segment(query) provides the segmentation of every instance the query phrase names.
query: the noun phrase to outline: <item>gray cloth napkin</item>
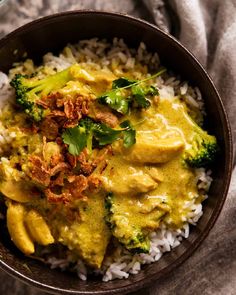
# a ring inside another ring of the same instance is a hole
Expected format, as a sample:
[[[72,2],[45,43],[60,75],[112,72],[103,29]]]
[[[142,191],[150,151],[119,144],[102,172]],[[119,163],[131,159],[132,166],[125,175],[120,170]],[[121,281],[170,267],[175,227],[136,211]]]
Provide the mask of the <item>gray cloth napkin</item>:
[[[236,52],[234,46],[236,46],[236,0],[124,0],[69,0],[65,1],[53,0],[9,0],[11,5],[9,11],[0,16],[0,37],[21,25],[38,17],[61,11],[77,9],[93,9],[113,11],[127,13],[155,23],[162,29],[171,33],[183,43],[189,50],[193,52],[210,74],[220,93],[229,115],[233,132],[236,136],[236,117],[234,113],[236,109]],[[153,295],[177,294],[192,295],[212,294],[217,295],[225,294],[230,295],[235,294],[236,286],[236,185],[236,168],[233,174],[230,190],[225,206],[216,224],[208,237],[193,255],[182,265],[163,279],[158,281],[149,288],[134,294]],[[0,271],[0,294],[9,295],[41,295],[45,293],[25,285]]]

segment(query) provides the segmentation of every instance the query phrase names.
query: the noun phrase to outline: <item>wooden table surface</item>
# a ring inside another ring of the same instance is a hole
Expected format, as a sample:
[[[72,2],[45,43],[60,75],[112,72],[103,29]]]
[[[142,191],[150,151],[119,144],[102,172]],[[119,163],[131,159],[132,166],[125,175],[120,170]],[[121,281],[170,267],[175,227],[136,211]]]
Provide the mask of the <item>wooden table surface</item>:
[[[226,295],[236,294],[236,192],[236,182],[232,181],[227,199],[223,210],[211,233],[193,255],[183,264],[177,269],[171,273],[166,278],[158,281],[149,288],[135,293],[141,295],[166,295],[164,294],[195,295],[212,294],[217,295],[221,294]],[[1,8],[0,11],[0,38],[9,32],[23,24],[41,16],[61,11],[76,9],[98,9],[112,11],[122,12],[143,18],[151,22],[153,20],[141,0],[108,0],[89,0],[85,1],[81,0],[69,0],[65,1],[53,0],[9,0],[8,10],[1,15]],[[34,288],[28,286],[0,271],[0,294],[9,295],[40,295],[47,294]],[[233,179],[236,179],[236,170],[233,174]]]

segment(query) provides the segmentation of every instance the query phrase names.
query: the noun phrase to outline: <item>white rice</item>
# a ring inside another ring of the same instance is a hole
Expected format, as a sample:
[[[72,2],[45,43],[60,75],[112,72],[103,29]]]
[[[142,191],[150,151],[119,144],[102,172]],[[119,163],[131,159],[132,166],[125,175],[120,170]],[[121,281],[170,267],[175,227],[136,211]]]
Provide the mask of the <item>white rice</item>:
[[[136,61],[154,68],[158,67],[160,62],[157,53],[153,54],[147,52],[145,44],[141,43],[137,51],[129,48],[125,45],[122,39],[114,38],[112,46],[104,40],[100,41],[96,38],[93,39],[80,41],[77,45],[68,45],[69,50],[67,49],[57,57],[50,53],[46,54],[43,58],[43,65],[51,68],[58,72],[77,62],[83,62],[90,63],[97,70],[110,66],[113,64],[119,64],[124,70],[133,69]],[[141,265],[145,264],[149,264],[159,260],[165,252],[169,252],[180,244],[182,240],[188,238],[190,229],[189,224],[195,225],[203,213],[202,208],[202,204],[197,203],[194,197],[191,201],[186,202],[185,207],[190,209],[185,221],[183,228],[176,230],[171,230],[162,225],[160,229],[150,234],[150,242],[151,246],[148,254],[132,254],[120,245],[117,245],[116,256],[112,258],[105,258],[103,265],[101,270],[94,273],[103,275],[103,281],[128,278],[130,274],[137,274],[141,269]],[[190,87],[186,81],[182,82],[174,76],[170,76],[165,80],[161,77],[157,77],[155,80],[156,85],[159,89],[160,96],[170,99],[177,95],[181,96],[187,104],[194,108],[199,108],[204,114],[204,105],[199,89]],[[74,270],[82,281],[87,279],[88,270],[81,259],[71,268],[71,263],[75,261],[69,256],[65,259],[60,259],[53,257],[49,258],[47,262],[53,268],[59,268],[64,271],[68,269]],[[0,108],[3,108],[7,101],[11,101],[14,97],[13,92],[9,85],[8,76],[0,72]],[[205,199],[212,180],[211,176],[211,170],[206,172],[204,168],[195,169],[196,175],[196,183],[199,189],[205,193]],[[3,146],[13,140],[15,136],[14,132],[9,133],[0,122],[0,145]],[[15,70],[10,71],[10,77],[14,76]],[[7,159],[1,158],[2,163]]]

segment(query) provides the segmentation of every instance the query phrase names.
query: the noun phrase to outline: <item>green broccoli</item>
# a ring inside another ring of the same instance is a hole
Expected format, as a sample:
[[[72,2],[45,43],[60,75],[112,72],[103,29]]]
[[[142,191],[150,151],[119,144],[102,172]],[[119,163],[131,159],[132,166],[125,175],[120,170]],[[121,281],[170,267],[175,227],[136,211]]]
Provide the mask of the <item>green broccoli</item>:
[[[219,149],[217,142],[216,137],[212,135],[210,135],[199,126],[189,117],[189,121],[192,126],[194,134],[189,148],[187,148],[185,152],[183,157],[185,162],[186,163],[191,167],[197,168],[209,166],[215,159]]]
[[[105,200],[105,207],[107,211],[106,221],[111,230],[113,234],[118,240],[122,244],[129,250],[138,253],[148,253],[150,248],[150,242],[147,236],[143,234],[140,228],[136,227],[133,225],[129,224],[129,222],[122,213],[117,210],[114,194],[109,193]]]
[[[39,105],[37,105],[37,100],[41,99],[45,97],[52,92],[58,90],[64,86],[69,81],[74,78],[72,72],[76,71],[79,66],[76,64],[62,71],[55,74],[42,79],[38,79],[35,77],[28,77],[20,74],[16,74],[14,78],[11,80],[10,85],[15,88],[16,96],[16,102],[21,105],[27,114],[33,118],[37,122],[41,120],[45,115],[45,110]]]
[[[148,253],[150,248],[150,242],[149,233],[159,227],[161,219],[167,212],[168,208],[161,207],[157,200],[151,200],[151,202],[156,202],[156,204],[150,204],[150,201],[141,196],[136,197],[132,197],[132,205],[130,202],[130,197],[114,195],[109,193],[105,201],[105,205],[107,213],[106,217],[106,221],[112,232],[113,236],[117,238],[119,242],[123,245],[130,251],[138,253]]]

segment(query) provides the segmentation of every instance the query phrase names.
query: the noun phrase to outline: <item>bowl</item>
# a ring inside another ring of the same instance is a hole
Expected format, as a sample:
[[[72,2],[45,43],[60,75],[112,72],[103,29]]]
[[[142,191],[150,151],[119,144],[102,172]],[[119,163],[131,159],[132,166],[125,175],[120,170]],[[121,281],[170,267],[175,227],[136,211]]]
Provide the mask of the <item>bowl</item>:
[[[217,136],[221,150],[221,154],[213,170],[213,176],[214,180],[211,187],[208,200],[204,202],[204,213],[196,227],[192,227],[189,238],[183,241],[180,245],[165,255],[158,262],[144,266],[141,272],[136,275],[131,275],[128,279],[110,281],[105,283],[95,278],[91,279],[86,282],[79,280],[75,275],[68,273],[63,273],[57,270],[52,270],[44,264],[26,257],[19,253],[10,241],[4,221],[1,222],[0,249],[0,267],[8,273],[29,284],[51,293],[76,294],[125,294],[146,286],[170,272],[191,255],[205,238],[213,226],[221,210],[226,197],[230,181],[232,166],[232,142],[229,122],[224,107],[218,93],[209,76],[197,60],[187,49],[171,36],[161,31],[157,27],[146,22],[129,16],[113,13],[90,11],[75,11],[57,14],[39,19],[23,26],[7,36],[0,41],[0,71],[8,72],[13,63],[23,59],[25,52],[38,63],[43,55],[49,51],[56,53],[68,43],[75,43],[82,39],[86,39],[94,37],[111,39],[115,37],[123,38],[128,45],[137,47],[141,40],[146,44],[149,51],[157,51],[163,65],[181,75],[181,78],[188,80],[193,85],[199,87],[205,101],[209,130]]]

